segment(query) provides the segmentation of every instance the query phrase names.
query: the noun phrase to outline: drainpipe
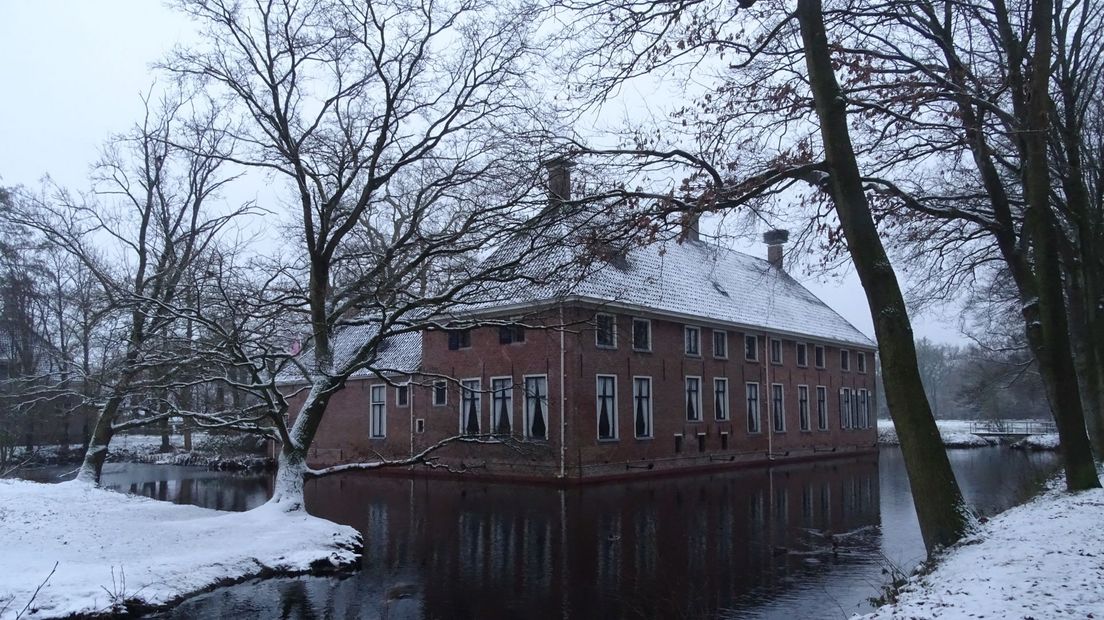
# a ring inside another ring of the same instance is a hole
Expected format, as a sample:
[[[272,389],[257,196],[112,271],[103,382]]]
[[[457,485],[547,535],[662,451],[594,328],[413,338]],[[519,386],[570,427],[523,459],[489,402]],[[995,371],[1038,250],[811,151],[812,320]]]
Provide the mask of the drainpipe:
[[[566,442],[565,391],[565,342],[563,304],[559,304],[559,356],[560,376],[559,380],[560,418],[560,469],[559,476],[561,479],[565,478]]]

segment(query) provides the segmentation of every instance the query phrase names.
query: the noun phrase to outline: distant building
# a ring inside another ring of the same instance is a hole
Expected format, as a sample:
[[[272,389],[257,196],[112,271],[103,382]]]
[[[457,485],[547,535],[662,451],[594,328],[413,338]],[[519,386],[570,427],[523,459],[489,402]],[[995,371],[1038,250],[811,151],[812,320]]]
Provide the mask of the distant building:
[[[785,231],[767,232],[768,260],[759,259],[695,239],[633,248],[591,271],[568,289],[525,283],[506,296],[512,301],[487,304],[470,314],[503,323],[462,330],[436,329],[390,337],[374,367],[392,369],[387,382],[365,372],[354,376],[331,400],[309,456],[312,465],[410,456],[445,438],[461,434],[511,437],[509,445],[451,444],[440,451],[440,464],[478,476],[571,481],[627,477],[682,468],[721,468],[747,464],[869,452],[876,449],[874,388],[875,344],[786,273],[781,262]],[[342,334],[338,347],[351,349],[371,328],[351,328]]]

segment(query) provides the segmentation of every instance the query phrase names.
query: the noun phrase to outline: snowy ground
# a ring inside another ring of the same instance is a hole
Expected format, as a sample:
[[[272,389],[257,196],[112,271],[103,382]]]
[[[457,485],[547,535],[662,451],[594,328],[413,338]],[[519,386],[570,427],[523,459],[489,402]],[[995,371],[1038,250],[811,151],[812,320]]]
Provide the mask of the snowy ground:
[[[1060,444],[1058,435],[1054,433],[1049,434],[1033,435],[1025,438],[1011,445],[1011,447],[1019,449],[1036,450],[1049,450],[1054,451],[1059,449]]]
[[[1059,490],[1059,483],[1052,483],[1050,489],[1035,500],[1002,513],[981,526],[976,534],[949,551],[930,574],[913,579],[901,592],[898,602],[863,617],[867,620],[958,618],[1022,619],[1033,618],[1104,618],[1104,528],[1099,526],[1104,513],[1104,490],[1098,489],[1072,494]]]
[[[999,443],[998,439],[994,437],[983,437],[970,432],[972,422],[968,420],[936,420],[945,447],[956,448],[987,447]],[[1058,448],[1056,435],[1038,435],[1029,437],[1022,441],[1024,447],[1037,450],[1054,450]],[[899,441],[892,421],[887,419],[878,419],[878,442],[887,445],[898,445]]]
[[[170,452],[161,452],[161,436],[157,434],[119,434],[112,439],[109,448],[108,462],[132,462],[158,464],[203,466],[215,469],[246,470],[260,470],[272,467],[271,460],[264,455],[263,440],[249,436],[230,434],[211,434],[203,432],[193,432],[191,450],[186,451],[183,447],[183,437],[179,434],[170,435]],[[81,443],[69,446],[66,458],[60,458],[61,446],[42,446],[35,449],[31,465],[66,463],[79,463],[83,450]],[[24,448],[17,448],[13,458],[17,463],[29,455]]]
[[[260,574],[329,570],[353,564],[359,555],[360,536],[355,529],[301,513],[288,514],[268,505],[239,514],[163,502],[92,488],[78,483],[42,484],[18,480],[0,480],[0,620],[14,618],[31,602],[24,619],[53,618],[76,614],[110,614],[123,604],[160,605],[216,585]],[[34,591],[45,582],[36,596]]]

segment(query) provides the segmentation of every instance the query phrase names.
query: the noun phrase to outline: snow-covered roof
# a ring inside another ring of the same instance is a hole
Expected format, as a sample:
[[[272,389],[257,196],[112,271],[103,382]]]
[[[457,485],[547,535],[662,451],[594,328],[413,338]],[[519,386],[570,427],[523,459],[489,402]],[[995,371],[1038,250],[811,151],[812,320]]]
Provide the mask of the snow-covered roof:
[[[388,336],[377,346],[375,359],[370,360],[366,368],[360,368],[350,375],[351,379],[371,376],[375,374],[410,374],[416,372],[420,366],[422,354],[422,341],[420,332],[413,331],[399,333]],[[333,340],[334,356],[334,368],[341,368],[350,362],[359,350],[378,334],[379,326],[374,324],[348,326],[341,330]],[[281,383],[300,383],[306,380],[296,367],[288,366],[276,379]],[[298,360],[309,368],[313,362],[313,349],[305,349]]]
[[[565,274],[564,278],[578,280],[566,287],[555,278],[528,280],[509,284],[509,293],[496,295],[499,300],[512,299],[509,303],[484,304],[471,309],[486,310],[528,305],[560,299],[571,299],[672,316],[688,322],[699,321],[863,347],[876,347],[875,343],[783,270],[762,259],[706,242],[669,240],[632,248],[609,261],[601,260],[588,264],[582,277],[572,278],[564,267],[567,262],[561,253],[547,253],[529,266],[534,272]]]

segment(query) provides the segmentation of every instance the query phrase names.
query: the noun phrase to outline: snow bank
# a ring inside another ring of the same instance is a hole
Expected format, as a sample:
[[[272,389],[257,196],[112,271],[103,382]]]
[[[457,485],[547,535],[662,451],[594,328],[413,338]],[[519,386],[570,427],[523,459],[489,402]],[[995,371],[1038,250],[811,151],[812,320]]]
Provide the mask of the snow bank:
[[[932,573],[912,580],[901,592],[897,603],[862,617],[868,620],[958,618],[1081,618],[1104,617],[1104,531],[1099,525],[1104,509],[1104,490],[1098,489],[1072,494],[1056,489],[1054,484],[1049,491],[1027,504],[1013,508],[982,525],[976,534],[951,549]]]
[[[1049,434],[1031,435],[1011,445],[1012,448],[1042,451],[1054,451],[1058,450],[1060,446],[1059,437],[1056,433]]]
[[[157,501],[94,488],[79,483],[43,484],[18,480],[0,480],[0,619],[14,618],[34,595],[35,589],[46,580],[24,618],[52,618],[75,614],[108,614],[124,605],[160,605],[207,588],[259,574],[322,571],[350,566],[357,561],[362,542],[356,529],[300,513],[286,513],[267,505],[239,514]],[[56,562],[56,571],[47,579]]]
[[[985,447],[998,444],[998,439],[991,437],[983,437],[969,432],[971,425],[970,421],[964,420],[936,420],[945,447],[960,448]],[[892,420],[878,419],[878,443],[888,445],[900,445]]]

